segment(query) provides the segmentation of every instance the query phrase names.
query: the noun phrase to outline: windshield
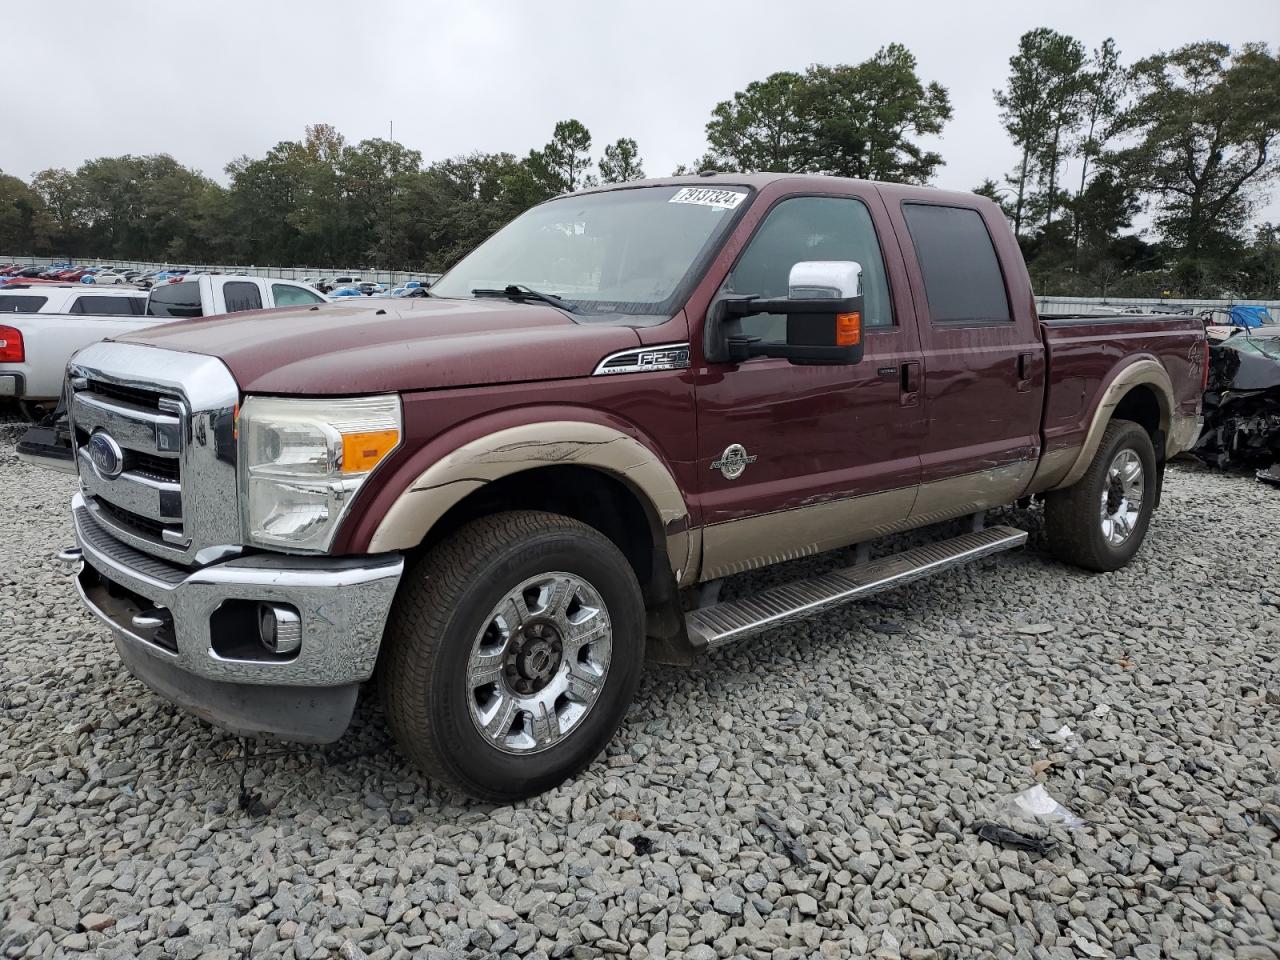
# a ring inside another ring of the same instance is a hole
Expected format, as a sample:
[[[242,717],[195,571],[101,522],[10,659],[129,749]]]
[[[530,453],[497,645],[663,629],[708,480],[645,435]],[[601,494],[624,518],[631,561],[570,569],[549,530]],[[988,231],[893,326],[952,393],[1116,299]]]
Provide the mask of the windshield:
[[[499,291],[514,285],[566,300],[585,314],[669,315],[677,305],[674,301],[702,258],[710,252],[748,196],[747,187],[663,187],[634,188],[562,197],[530,209],[491,237],[430,288],[431,295],[449,298],[471,298],[476,290]]]

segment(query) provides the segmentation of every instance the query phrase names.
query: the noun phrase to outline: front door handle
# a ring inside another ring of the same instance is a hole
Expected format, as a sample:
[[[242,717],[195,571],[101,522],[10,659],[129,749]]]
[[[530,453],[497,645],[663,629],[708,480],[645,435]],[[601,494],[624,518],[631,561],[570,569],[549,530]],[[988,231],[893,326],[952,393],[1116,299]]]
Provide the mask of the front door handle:
[[[920,361],[906,361],[900,365],[900,405],[905,406],[916,406],[919,402],[919,387]]]

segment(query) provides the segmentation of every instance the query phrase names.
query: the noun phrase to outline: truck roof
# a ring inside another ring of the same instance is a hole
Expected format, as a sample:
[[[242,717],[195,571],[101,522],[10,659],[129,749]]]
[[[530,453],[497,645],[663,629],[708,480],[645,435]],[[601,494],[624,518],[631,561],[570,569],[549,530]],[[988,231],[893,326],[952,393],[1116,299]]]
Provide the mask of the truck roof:
[[[943,190],[935,187],[838,177],[820,174],[806,174],[771,172],[749,173],[711,173],[636,180],[584,189],[577,193],[590,193],[646,186],[688,186],[745,185],[758,190],[780,181],[792,181],[800,192],[807,189],[820,191],[830,185],[832,181],[867,184],[875,187],[889,200],[944,200],[972,206],[992,201],[968,191]]]

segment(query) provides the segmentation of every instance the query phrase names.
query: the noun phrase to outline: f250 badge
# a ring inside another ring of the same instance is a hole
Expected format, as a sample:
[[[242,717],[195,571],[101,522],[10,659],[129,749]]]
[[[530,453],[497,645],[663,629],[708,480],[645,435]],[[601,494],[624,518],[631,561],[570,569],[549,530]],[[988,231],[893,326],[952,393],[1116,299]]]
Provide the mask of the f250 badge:
[[[735,443],[726,448],[719,459],[713,461],[710,465],[712,469],[718,469],[726,479],[733,480],[738,478],[744,473],[747,466],[757,460],[757,456],[748,454],[744,446]]]

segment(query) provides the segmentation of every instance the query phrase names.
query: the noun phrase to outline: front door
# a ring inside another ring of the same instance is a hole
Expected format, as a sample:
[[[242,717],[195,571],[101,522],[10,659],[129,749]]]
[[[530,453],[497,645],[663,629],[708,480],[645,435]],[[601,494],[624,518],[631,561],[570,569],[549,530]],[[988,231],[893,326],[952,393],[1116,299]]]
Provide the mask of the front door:
[[[910,514],[917,490],[924,425],[919,394],[921,356],[905,273],[896,244],[877,239],[891,236],[883,205],[873,188],[842,183],[837,194],[783,196],[768,210],[722,282],[722,292],[786,298],[791,267],[801,261],[855,260],[862,266],[864,360],[856,365],[807,366],[773,358],[699,365],[696,386],[701,514],[704,527],[702,577],[708,579],[849,544],[900,528]],[[742,333],[770,340],[785,340],[784,316],[762,315],[744,319]]]

